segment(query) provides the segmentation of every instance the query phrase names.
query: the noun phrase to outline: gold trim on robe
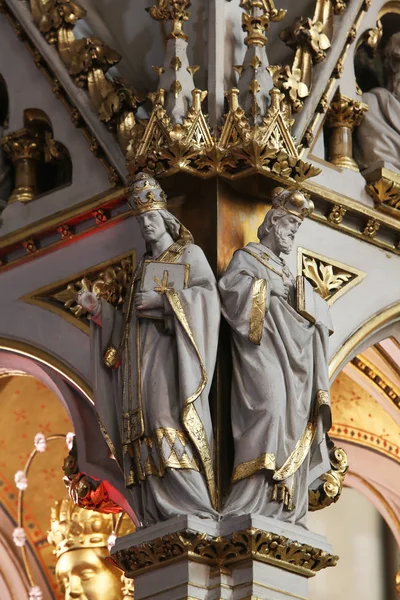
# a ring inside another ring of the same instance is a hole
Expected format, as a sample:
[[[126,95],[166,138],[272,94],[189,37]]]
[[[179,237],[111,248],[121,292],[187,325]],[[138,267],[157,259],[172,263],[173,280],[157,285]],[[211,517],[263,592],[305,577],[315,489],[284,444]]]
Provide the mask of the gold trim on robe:
[[[249,331],[249,336],[248,334],[249,341],[256,345],[260,345],[261,342],[264,324],[264,320],[267,307],[267,288],[268,284],[265,279],[254,278],[252,286],[252,304],[250,316]]]

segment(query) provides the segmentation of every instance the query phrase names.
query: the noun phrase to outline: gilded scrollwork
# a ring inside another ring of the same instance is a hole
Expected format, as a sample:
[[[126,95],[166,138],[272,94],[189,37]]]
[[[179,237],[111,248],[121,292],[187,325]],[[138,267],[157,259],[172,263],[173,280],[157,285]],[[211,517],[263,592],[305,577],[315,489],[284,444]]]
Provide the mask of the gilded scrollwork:
[[[316,511],[325,508],[338,501],[343,490],[344,480],[348,467],[347,453],[342,449],[334,446],[329,453],[331,469],[321,477],[323,483],[316,489],[309,489],[309,511]]]
[[[185,558],[219,568],[229,568],[250,560],[255,560],[281,567],[307,577],[313,576],[317,571],[337,564],[338,557],[316,548],[289,539],[281,535],[263,531],[255,528],[245,530],[234,533],[230,536],[212,538],[203,533],[197,533],[186,530],[170,534],[125,550],[120,550],[113,555],[114,561],[125,573],[129,577],[134,577],[144,572],[148,572],[168,564],[172,561]]]

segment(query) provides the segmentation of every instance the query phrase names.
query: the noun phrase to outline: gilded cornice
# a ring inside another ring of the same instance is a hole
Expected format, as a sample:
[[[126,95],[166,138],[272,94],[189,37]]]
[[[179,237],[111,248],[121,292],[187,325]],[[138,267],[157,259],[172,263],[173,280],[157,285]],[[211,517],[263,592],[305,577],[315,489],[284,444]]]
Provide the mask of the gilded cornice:
[[[337,192],[331,190],[314,182],[306,181],[303,185],[304,190],[310,194],[316,208],[310,216],[311,219],[335,229],[341,232],[400,256],[400,221],[385,213],[369,207]]]
[[[132,215],[132,211],[125,202],[129,192],[127,188],[121,188],[117,190],[111,190],[84,201],[72,207],[60,211],[49,217],[15,231],[0,238],[0,273],[66,245],[72,240],[77,240],[110,224],[114,224]]]

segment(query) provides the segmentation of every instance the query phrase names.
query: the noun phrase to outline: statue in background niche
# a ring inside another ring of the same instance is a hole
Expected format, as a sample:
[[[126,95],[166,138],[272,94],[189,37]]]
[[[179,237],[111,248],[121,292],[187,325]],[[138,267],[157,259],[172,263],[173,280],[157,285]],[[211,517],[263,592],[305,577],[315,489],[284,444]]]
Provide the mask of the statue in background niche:
[[[363,101],[368,104],[369,109],[365,114],[360,126],[356,129],[356,140],[355,157],[361,170],[370,167],[374,167],[383,162],[390,163],[394,171],[400,171],[400,32],[393,35],[389,40],[383,52],[383,68],[386,88],[376,87],[363,94]]]
[[[122,314],[90,292],[78,293],[77,302],[92,313],[91,334],[95,401],[104,436],[124,473],[126,487],[133,488],[132,505],[139,519],[146,526],[178,515],[193,514],[206,518],[217,518],[215,484],[213,466],[213,438],[208,396],[216,360],[220,315],[220,304],[215,278],[202,250],[193,243],[192,235],[167,209],[166,196],[155,179],[140,172],[134,180],[130,202],[135,211],[147,251],[134,273]]]
[[[134,583],[132,579],[127,579],[118,568],[105,560],[109,555],[108,545],[114,540],[114,534],[127,535],[135,530],[132,522],[124,515],[117,517],[77,507],[68,498],[55,503],[51,511],[51,522],[47,540],[55,547],[54,553],[58,556],[55,571],[58,584],[66,600],[134,600]]]
[[[327,304],[313,289],[310,283],[302,277],[294,278],[280,255],[290,253],[296,233],[305,217],[312,212],[313,205],[301,192],[275,188],[272,194],[272,206],[258,230],[259,243],[250,243],[243,249],[236,251],[219,284],[222,302],[222,311],[232,330],[233,379],[232,384],[232,424],[235,447],[235,457],[231,491],[224,508],[223,515],[246,514],[258,514],[305,526],[305,518],[308,508],[308,486],[330,468],[325,434],[331,426],[328,375],[328,338],[331,326]]]

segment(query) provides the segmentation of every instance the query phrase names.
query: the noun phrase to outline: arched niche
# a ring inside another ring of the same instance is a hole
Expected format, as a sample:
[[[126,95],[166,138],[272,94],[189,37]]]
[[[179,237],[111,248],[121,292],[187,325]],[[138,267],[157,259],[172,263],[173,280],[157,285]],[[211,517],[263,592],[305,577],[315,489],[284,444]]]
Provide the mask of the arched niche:
[[[125,488],[122,474],[115,460],[110,456],[110,452],[100,430],[90,388],[84,380],[70,368],[48,353],[32,345],[22,342],[0,338],[0,373],[22,373],[33,376],[49,388],[55,395],[64,407],[72,422],[77,441],[79,466],[81,471],[97,479],[107,482],[107,490],[112,500],[124,509],[135,523],[137,520],[129,505],[130,491]],[[0,417],[7,418],[7,414]]]

